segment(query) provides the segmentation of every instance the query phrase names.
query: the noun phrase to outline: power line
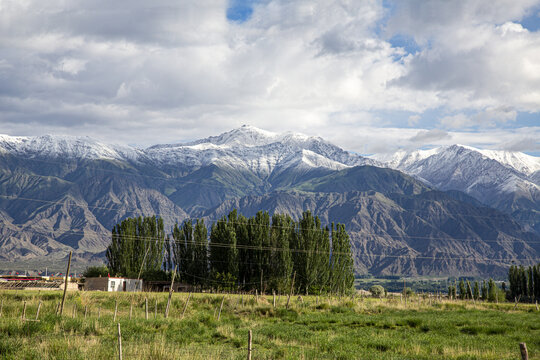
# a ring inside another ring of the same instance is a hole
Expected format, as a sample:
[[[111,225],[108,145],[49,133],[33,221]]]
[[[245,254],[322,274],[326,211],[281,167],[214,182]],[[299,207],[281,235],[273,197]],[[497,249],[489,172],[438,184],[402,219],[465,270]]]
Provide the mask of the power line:
[[[479,238],[475,239],[467,238],[456,238],[449,235],[446,237],[422,236],[410,235],[396,235],[364,232],[360,231],[358,235],[384,238],[401,239],[441,240],[448,241],[448,240],[466,242],[495,243],[502,244],[500,243],[522,242],[529,244],[535,244],[540,243],[540,241],[528,241],[513,237],[510,239],[485,239]],[[247,221],[231,221],[221,218],[215,219],[202,217],[201,219],[209,221],[213,223],[221,223],[257,227],[264,227],[267,225],[251,224]],[[98,237],[101,235],[89,235],[84,231],[71,230],[71,229],[60,226],[55,229],[60,229],[64,231],[64,233],[69,233],[92,237]],[[282,226],[269,224],[268,229],[276,228],[294,231],[310,230],[312,229],[304,229],[298,226]],[[156,237],[132,235],[121,235],[125,237],[133,237],[140,241],[156,241],[161,239]],[[35,233],[39,231],[47,232],[48,229],[35,229],[31,230]],[[189,219],[193,221],[197,219]],[[21,229],[27,231],[29,230]]]

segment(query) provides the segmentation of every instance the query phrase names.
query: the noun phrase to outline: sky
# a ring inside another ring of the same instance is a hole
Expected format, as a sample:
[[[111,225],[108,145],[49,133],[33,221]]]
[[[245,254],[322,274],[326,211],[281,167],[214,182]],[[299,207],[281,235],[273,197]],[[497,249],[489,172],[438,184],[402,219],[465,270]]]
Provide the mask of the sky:
[[[322,137],[347,150],[367,154],[447,145],[457,143],[483,148],[513,150],[540,156],[540,0],[158,0],[150,1],[133,0],[0,0],[0,134],[27,136],[49,134],[89,136],[105,142],[146,147],[154,144],[183,142],[210,136],[247,124],[275,132],[292,131]]]

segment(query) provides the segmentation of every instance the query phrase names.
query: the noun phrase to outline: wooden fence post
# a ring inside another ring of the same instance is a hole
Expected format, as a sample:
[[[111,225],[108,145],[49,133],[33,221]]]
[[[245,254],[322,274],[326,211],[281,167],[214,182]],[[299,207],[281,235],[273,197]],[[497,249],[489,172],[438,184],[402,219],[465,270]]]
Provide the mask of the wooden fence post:
[[[148,299],[146,296],[145,301],[145,319],[148,320]]]
[[[519,344],[521,353],[522,360],[528,360],[528,353],[526,345],[524,342]]]
[[[165,318],[168,318],[172,296],[173,290],[174,280],[176,272],[177,266],[175,266],[174,273],[173,271],[169,293],[168,300],[165,312]]]
[[[247,358],[249,360],[251,360],[252,348],[252,330],[249,330],[248,337],[248,349]]]
[[[119,322],[118,325],[118,346],[119,356],[119,360],[122,360],[122,349],[121,332],[121,327]]]
[[[75,318],[76,310],[76,304],[73,304],[72,314],[72,318]]]
[[[42,303],[40,300],[39,302],[36,314],[35,320],[38,320],[40,311],[42,304]]]
[[[27,303],[28,302],[24,301],[22,314],[21,318],[23,322],[26,318],[25,314],[26,312]]]
[[[192,294],[191,292],[190,292],[187,299],[182,312],[181,318],[183,319],[188,306],[189,301]]]
[[[65,279],[64,290],[62,299],[60,309],[59,315],[62,316],[63,312],[66,295],[69,277],[70,265],[71,263],[72,253],[70,250],[69,256],[67,269]]]
[[[131,321],[132,317],[133,307],[133,303],[130,303],[130,311],[129,318]]]
[[[293,293],[294,283],[296,274],[296,270],[293,275],[293,278],[291,283],[290,292],[287,301],[286,308],[289,309],[290,299]]]
[[[2,317],[3,307],[4,300],[2,298],[0,305],[0,317]]]
[[[116,298],[115,303],[115,309],[114,314],[113,321],[116,321],[117,315],[118,305],[118,301]]]
[[[276,298],[275,289],[273,292],[273,308],[277,307],[276,306]]]

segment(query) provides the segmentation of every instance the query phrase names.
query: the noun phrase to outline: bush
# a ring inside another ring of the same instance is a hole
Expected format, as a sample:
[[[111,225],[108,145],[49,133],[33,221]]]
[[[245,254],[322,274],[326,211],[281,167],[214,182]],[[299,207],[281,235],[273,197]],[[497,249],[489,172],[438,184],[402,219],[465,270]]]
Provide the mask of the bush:
[[[107,277],[109,272],[109,270],[106,265],[103,265],[99,266],[93,266],[86,268],[86,269],[83,273],[83,277]]]
[[[408,297],[409,297],[415,294],[413,290],[411,288],[407,287],[403,289],[403,294],[407,296]]]
[[[369,292],[370,291],[373,297],[382,297],[385,293],[385,289],[380,285],[374,285],[370,288]]]

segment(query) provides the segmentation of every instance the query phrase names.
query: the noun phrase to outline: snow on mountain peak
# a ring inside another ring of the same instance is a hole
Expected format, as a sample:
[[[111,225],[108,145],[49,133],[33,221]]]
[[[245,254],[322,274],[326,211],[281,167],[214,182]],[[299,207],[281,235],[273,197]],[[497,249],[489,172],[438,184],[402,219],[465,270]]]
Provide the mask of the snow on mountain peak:
[[[31,157],[40,156],[64,158],[89,159],[106,159],[129,160],[135,160],[139,157],[139,152],[133,148],[122,146],[105,144],[85,136],[80,137],[57,135],[45,135],[32,137],[18,136],[0,135],[0,151],[19,156]]]
[[[496,150],[484,150],[465,145],[457,144],[453,145],[437,147],[429,150],[421,150],[407,151],[402,149],[390,154],[376,154],[369,157],[377,160],[392,168],[404,170],[434,155],[440,154],[441,158],[447,159],[447,161],[457,161],[459,157],[475,154],[487,159],[494,160],[504,166],[515,170],[528,176],[540,170],[540,158],[532,156],[519,152]]]

